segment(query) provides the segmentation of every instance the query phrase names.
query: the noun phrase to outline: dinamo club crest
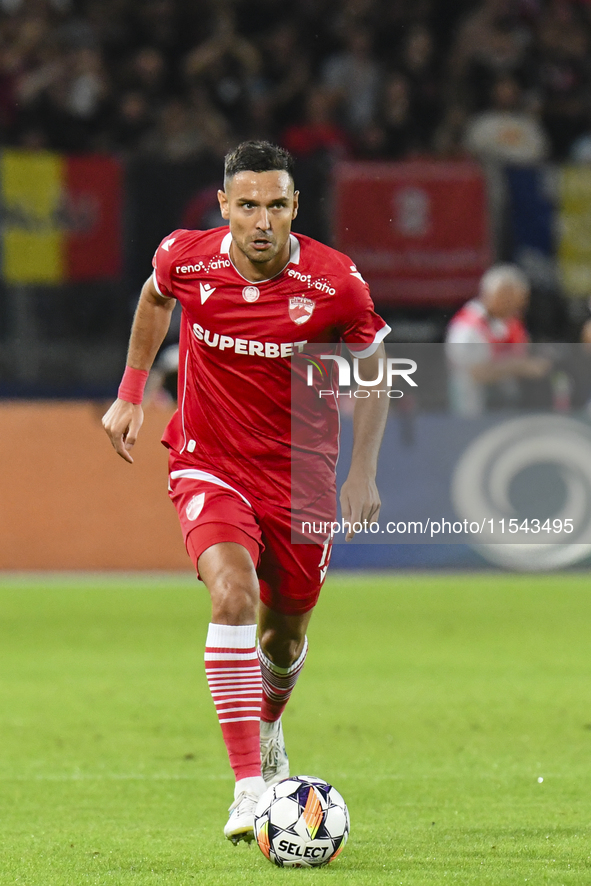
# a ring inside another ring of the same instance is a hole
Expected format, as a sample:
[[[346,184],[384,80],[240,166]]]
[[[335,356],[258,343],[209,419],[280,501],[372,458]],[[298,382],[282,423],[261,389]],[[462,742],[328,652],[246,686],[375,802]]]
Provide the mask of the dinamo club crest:
[[[298,325],[300,325],[308,321],[312,315],[315,307],[315,302],[308,298],[296,296],[289,299],[289,315],[292,321]]]

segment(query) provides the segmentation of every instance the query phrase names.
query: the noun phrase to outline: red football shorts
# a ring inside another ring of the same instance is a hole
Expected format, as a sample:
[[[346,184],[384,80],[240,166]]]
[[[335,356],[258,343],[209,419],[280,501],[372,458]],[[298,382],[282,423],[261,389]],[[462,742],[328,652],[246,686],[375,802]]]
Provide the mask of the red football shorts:
[[[201,554],[212,545],[222,542],[233,542],[241,544],[247,549],[254,563],[260,583],[260,598],[265,605],[278,612],[288,615],[299,615],[315,607],[327,571],[331,550],[331,541],[297,544],[292,543],[292,513],[290,509],[264,503],[247,495],[224,481],[198,469],[188,469],[171,458],[171,470],[169,484],[169,495],[178,512],[186,548],[198,572],[197,562]]]

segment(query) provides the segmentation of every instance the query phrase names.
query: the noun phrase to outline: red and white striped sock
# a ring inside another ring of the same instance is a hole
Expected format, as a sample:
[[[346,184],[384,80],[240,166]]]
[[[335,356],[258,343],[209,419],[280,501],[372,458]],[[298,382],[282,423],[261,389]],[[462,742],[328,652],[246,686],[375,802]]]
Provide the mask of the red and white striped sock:
[[[305,662],[308,650],[308,642],[306,636],[303,649],[297,660],[289,668],[282,668],[274,664],[265,654],[259,644],[257,644],[257,651],[261,669],[263,694],[261,712],[261,719],[267,722],[274,722],[278,720],[286,706]]]
[[[231,765],[237,780],[261,776],[260,745],[261,673],[256,650],[257,624],[237,626],[210,623],[206,642],[205,657],[205,667],[208,683],[215,705]]]

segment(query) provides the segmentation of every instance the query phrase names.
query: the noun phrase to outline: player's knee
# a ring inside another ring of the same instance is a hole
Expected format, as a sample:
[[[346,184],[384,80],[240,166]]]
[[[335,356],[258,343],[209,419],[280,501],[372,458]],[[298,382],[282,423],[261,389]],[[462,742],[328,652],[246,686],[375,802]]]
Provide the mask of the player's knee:
[[[212,602],[212,617],[215,622],[224,624],[252,624],[256,622],[259,593],[258,584],[249,572],[242,572],[235,570],[224,571],[219,574],[209,588]]]
[[[304,636],[298,637],[287,635],[274,628],[269,628],[264,630],[260,637],[260,644],[266,656],[275,664],[280,667],[288,667],[296,661],[301,653],[304,642]]]

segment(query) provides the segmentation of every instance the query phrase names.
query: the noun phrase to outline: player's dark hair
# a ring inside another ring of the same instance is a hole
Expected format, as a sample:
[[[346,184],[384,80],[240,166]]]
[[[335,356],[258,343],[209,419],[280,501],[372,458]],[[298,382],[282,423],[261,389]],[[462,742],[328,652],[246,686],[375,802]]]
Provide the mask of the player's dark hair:
[[[252,172],[287,171],[293,182],[294,178],[294,159],[288,151],[269,142],[250,140],[242,143],[225,156],[224,181],[228,180],[238,173],[248,171]]]

